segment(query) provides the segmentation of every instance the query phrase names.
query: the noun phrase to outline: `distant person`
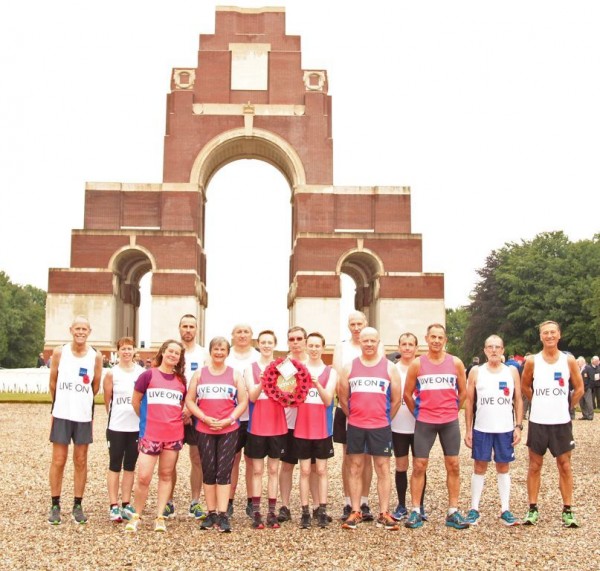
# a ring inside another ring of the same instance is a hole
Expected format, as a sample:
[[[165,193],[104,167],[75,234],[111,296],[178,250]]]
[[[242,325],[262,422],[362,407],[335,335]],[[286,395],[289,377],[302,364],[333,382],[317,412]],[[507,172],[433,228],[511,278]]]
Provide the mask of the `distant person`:
[[[69,444],[73,441],[74,487],[74,502],[71,514],[77,524],[87,524],[88,518],[81,507],[87,479],[87,469],[88,447],[93,440],[93,417],[94,397],[98,391],[102,374],[102,355],[86,342],[92,330],[88,318],[77,315],[70,326],[71,342],[55,348],[52,354],[49,381],[49,388],[52,399],[50,440],[52,444],[52,458],[50,467],[49,478],[52,503],[48,519],[49,523],[55,525],[60,524],[62,520],[60,503],[64,471],[68,456]]]
[[[36,366],[38,368],[42,368],[46,367],[46,360],[44,359],[44,355],[42,351],[41,353],[39,353]]]
[[[510,462],[515,460],[514,448],[520,441],[523,428],[522,421],[522,403],[519,374],[516,368],[502,363],[501,358],[504,351],[504,341],[497,335],[492,335],[484,342],[484,352],[487,358],[487,362],[477,367],[472,368],[468,378],[465,412],[465,444],[471,449],[474,462],[474,472],[471,479],[471,508],[465,519],[471,525],[477,524],[480,518],[479,505],[483,490],[488,464],[493,459],[496,465],[497,481],[501,504],[500,521],[507,526],[519,525],[519,521],[509,510],[511,483],[509,468]]]
[[[594,372],[592,366],[587,364],[584,356],[577,357],[577,363],[581,372],[584,384],[584,393],[579,403],[582,415],[580,420],[593,420],[594,415],[593,396],[593,380]]]
[[[559,475],[559,486],[563,502],[562,519],[564,527],[579,527],[572,510],[573,492],[573,477],[571,463],[571,452],[575,446],[569,408],[577,404],[583,394],[583,382],[579,368],[574,357],[559,350],[558,345],[562,334],[558,322],[548,320],[539,325],[540,338],[543,347],[541,352],[527,358],[522,375],[522,390],[531,402],[531,412],[528,426],[527,445],[529,449],[529,462],[527,480],[527,486],[529,509],[523,523],[527,525],[536,525],[539,519],[538,500],[544,456],[548,449],[556,459]],[[573,393],[569,396],[569,381],[573,386]]]
[[[587,369],[590,379],[592,383],[592,407],[595,409],[600,409],[600,358],[596,355],[592,357],[591,362]]]
[[[404,400],[416,419],[414,441],[414,454],[411,481],[412,510],[404,526],[415,530],[423,525],[423,519],[420,513],[420,504],[430,452],[437,436],[439,437],[444,455],[444,462],[447,475],[446,481],[448,492],[448,507],[445,525],[457,529],[469,528],[468,524],[458,510],[458,504],[460,489],[460,468],[459,457],[461,437],[458,416],[466,397],[466,381],[464,364],[459,358],[449,354],[445,350],[447,339],[445,327],[441,324],[433,323],[427,329],[426,341],[428,346],[427,353],[416,358],[409,367],[404,390]]]
[[[152,366],[152,359],[148,358],[146,358],[145,362],[144,367],[146,370],[150,369]]]
[[[475,367],[479,366],[480,361],[479,357],[475,356],[467,368],[465,372],[467,378],[470,371],[473,367]]]
[[[108,418],[106,434],[109,454],[109,466],[107,476],[107,482],[109,501],[109,519],[114,522],[120,522],[124,519],[129,520],[134,512],[131,502],[131,497],[134,481],[134,472],[138,456],[139,418],[132,405],[132,400],[135,383],[144,369],[133,360],[134,340],[129,337],[122,337],[117,343],[118,364],[105,374],[103,385],[104,400]],[[121,507],[118,502],[121,471],[123,471],[121,486]]]
[[[158,462],[158,484],[154,532],[167,532],[164,512],[172,487],[172,476],[179,452],[184,445],[184,428],[182,416],[183,403],[186,393],[186,383],[184,370],[185,360],[185,351],[182,344],[178,341],[171,339],[164,342],[159,349],[154,360],[154,367],[141,373],[135,384],[132,402],[133,407],[140,420],[138,471],[134,496],[134,511],[124,530],[131,533],[137,532],[156,465]]]

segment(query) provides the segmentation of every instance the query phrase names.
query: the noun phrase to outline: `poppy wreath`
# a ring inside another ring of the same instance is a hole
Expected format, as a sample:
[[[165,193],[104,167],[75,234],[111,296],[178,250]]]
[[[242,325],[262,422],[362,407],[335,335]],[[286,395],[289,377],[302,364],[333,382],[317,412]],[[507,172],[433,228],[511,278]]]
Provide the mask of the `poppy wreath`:
[[[296,385],[293,391],[288,392],[281,389],[278,385],[278,380],[281,375],[277,367],[286,359],[282,358],[278,358],[266,367],[262,376],[262,383],[264,392],[268,397],[286,407],[296,407],[305,401],[307,395],[312,383],[311,376],[306,366],[297,360],[291,359],[290,360],[298,371],[295,375]]]

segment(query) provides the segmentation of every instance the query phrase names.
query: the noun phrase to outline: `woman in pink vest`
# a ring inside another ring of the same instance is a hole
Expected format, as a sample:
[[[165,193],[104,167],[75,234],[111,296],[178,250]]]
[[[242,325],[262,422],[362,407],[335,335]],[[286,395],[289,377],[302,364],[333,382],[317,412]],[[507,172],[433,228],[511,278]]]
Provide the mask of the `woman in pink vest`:
[[[237,444],[239,424],[239,418],[247,407],[247,395],[241,374],[225,364],[225,360],[230,350],[230,343],[223,337],[214,337],[209,344],[210,363],[195,373],[190,382],[186,403],[188,410],[197,418],[198,444],[202,466],[204,490],[208,511],[208,515],[199,528],[206,530],[215,527],[222,532],[231,532],[231,527],[227,513],[231,483],[231,475]]]
[[[155,466],[158,460],[158,475],[157,516],[155,522],[155,531],[164,532],[166,528],[163,512],[170,495],[172,475],[179,453],[183,445],[184,432],[182,411],[186,390],[184,348],[180,342],[172,339],[163,343],[154,359],[152,368],[142,372],[135,383],[132,401],[132,405],[136,413],[140,417],[138,474],[134,497],[134,507],[135,511],[125,529],[129,532],[136,532],[146,501]]]

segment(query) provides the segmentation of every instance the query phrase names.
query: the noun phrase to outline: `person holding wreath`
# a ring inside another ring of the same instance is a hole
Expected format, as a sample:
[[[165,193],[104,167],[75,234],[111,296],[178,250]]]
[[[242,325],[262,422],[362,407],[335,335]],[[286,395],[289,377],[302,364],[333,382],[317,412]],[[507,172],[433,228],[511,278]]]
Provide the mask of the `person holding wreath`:
[[[108,418],[106,434],[109,456],[109,465],[107,477],[107,483],[110,506],[109,520],[120,523],[123,519],[130,519],[134,511],[130,503],[134,480],[134,471],[138,456],[139,418],[132,406],[132,398],[135,382],[144,369],[134,360],[134,340],[129,337],[122,337],[117,343],[118,363],[106,373],[103,383],[104,400]],[[122,507],[118,503],[120,473],[123,468],[121,495]]]
[[[147,498],[149,486],[158,460],[158,470],[157,516],[154,529],[158,532],[166,532],[165,518],[163,514],[172,486],[172,476],[179,452],[183,448],[184,432],[182,409],[186,393],[185,364],[185,351],[182,344],[178,341],[171,339],[163,343],[154,359],[152,368],[142,372],[135,383],[132,401],[132,406],[140,419],[138,473],[134,497],[135,511],[124,530],[136,533]]]
[[[268,483],[267,487],[268,505],[266,525],[277,530],[280,526],[275,513],[278,487],[278,478],[281,453],[285,445],[288,429],[283,405],[278,401],[268,396],[263,383],[263,373],[273,360],[273,354],[277,341],[274,331],[266,330],[258,334],[259,360],[251,364],[244,373],[245,383],[248,388],[249,406],[249,415],[248,430],[245,453],[251,459],[252,473],[252,501],[253,521],[252,525],[254,529],[263,529],[265,525],[260,510],[265,455],[267,457]]]
[[[307,365],[312,381],[312,385],[304,401],[298,407],[297,417],[294,432],[296,452],[300,465],[300,497],[302,509],[300,527],[307,530],[311,525],[311,516],[309,506],[310,477],[312,473],[311,460],[314,459],[318,494],[313,500],[318,500],[317,517],[318,526],[322,528],[327,527],[329,520],[327,514],[328,479],[327,470],[327,459],[333,457],[334,453],[332,436],[333,432],[333,402],[337,381],[337,372],[330,366],[325,365],[321,358],[325,347],[325,340],[322,334],[315,332],[308,335],[306,345],[309,358]]]
[[[241,374],[225,364],[230,348],[229,342],[223,337],[214,337],[209,344],[209,359],[208,364],[195,373],[190,382],[186,403],[188,410],[197,418],[198,444],[202,466],[204,490],[208,514],[199,529],[207,530],[214,527],[221,532],[231,532],[231,526],[227,512],[231,485],[231,474],[238,441],[239,418],[247,407],[247,394]]]

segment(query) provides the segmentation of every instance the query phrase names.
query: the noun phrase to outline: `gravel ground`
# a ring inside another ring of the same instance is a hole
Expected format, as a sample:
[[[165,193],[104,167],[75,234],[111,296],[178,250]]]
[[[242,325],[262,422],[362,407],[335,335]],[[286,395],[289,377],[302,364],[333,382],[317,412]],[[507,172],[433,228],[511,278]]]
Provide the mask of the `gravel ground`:
[[[168,522],[167,534],[155,534],[151,527],[157,483],[152,485],[143,526],[136,535],[124,534],[122,524],[109,523],[105,480],[108,456],[104,443],[106,416],[103,408],[96,407],[95,442],[90,448],[89,471],[84,508],[90,519],[86,526],[78,526],[68,521],[57,527],[45,523],[49,506],[48,470],[51,453],[49,441],[49,405],[0,404],[0,430],[3,446],[0,468],[0,489],[5,502],[6,516],[0,524],[0,563],[3,569],[189,569],[197,567],[219,570],[236,569],[376,569],[384,567],[410,569],[510,569],[600,569],[600,544],[598,537],[600,501],[599,464],[596,453],[600,445],[598,414],[593,422],[574,421],[574,429],[577,448],[573,455],[575,479],[575,509],[582,528],[563,529],[560,520],[561,505],[556,467],[552,458],[547,456],[539,503],[541,519],[537,526],[506,528],[498,522],[499,504],[495,478],[490,468],[481,505],[482,520],[478,526],[462,532],[446,528],[443,521],[446,504],[445,475],[439,443],[435,445],[430,465],[426,505],[431,519],[419,530],[382,531],[373,524],[363,524],[355,531],[342,530],[336,521],[327,529],[299,530],[296,521],[284,524],[281,530],[252,530],[249,519],[244,515],[244,493],[236,501],[232,533],[201,532],[186,514]],[[521,516],[526,512],[526,447],[521,444],[512,468],[512,511]],[[342,498],[339,472],[340,450],[336,449],[337,456],[330,463],[330,512],[336,516],[341,512]],[[469,509],[471,463],[467,449],[463,447],[461,454],[461,510]],[[72,503],[72,466],[70,462],[65,472],[63,505],[66,509]],[[185,479],[182,475],[176,494],[176,506],[183,511],[189,505]],[[187,452],[180,457],[180,474],[187,474],[189,467]],[[296,520],[300,512],[296,492],[291,507]],[[372,506],[377,509],[373,485]]]

